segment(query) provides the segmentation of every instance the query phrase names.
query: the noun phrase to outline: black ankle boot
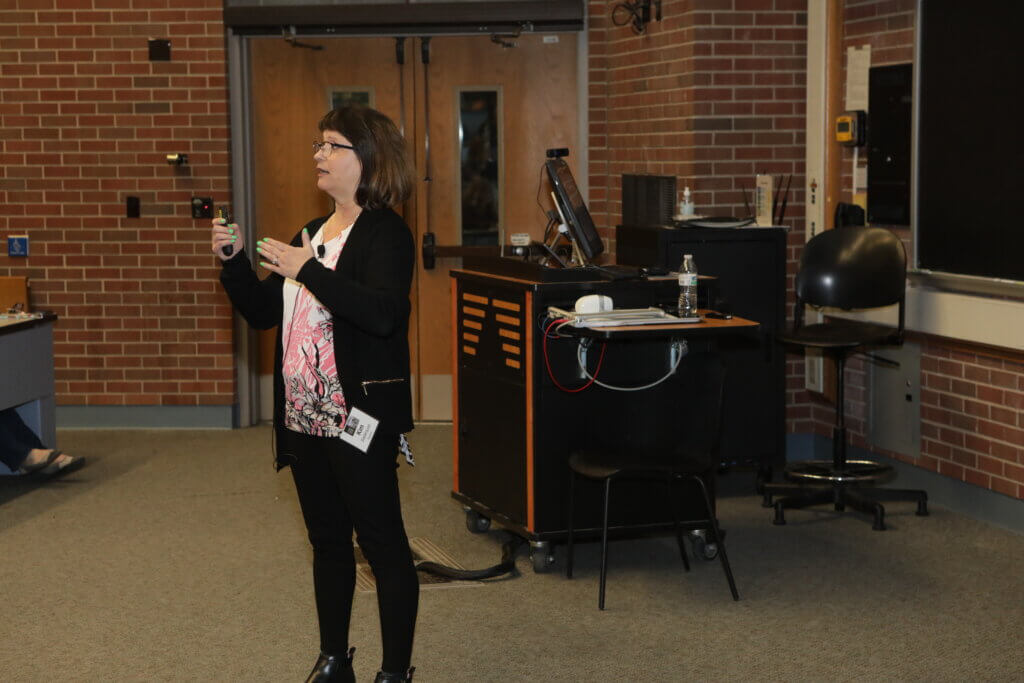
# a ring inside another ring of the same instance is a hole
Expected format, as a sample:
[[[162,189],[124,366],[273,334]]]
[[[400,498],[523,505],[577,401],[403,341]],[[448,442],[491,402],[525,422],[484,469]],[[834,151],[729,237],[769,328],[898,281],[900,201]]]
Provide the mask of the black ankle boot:
[[[315,665],[307,678],[305,683],[355,683],[355,679],[352,664],[355,648],[351,647],[348,652],[347,656],[337,655],[328,655],[321,653]]]
[[[392,673],[381,671],[379,671],[376,675],[374,683],[396,683],[411,682],[413,679],[413,674],[415,670],[415,667],[410,667],[406,672],[400,673]]]

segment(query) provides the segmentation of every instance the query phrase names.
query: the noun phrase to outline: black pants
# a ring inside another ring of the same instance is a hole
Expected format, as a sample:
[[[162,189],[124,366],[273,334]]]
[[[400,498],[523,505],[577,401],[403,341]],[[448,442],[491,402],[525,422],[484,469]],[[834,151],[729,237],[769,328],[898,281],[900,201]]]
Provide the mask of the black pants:
[[[0,461],[13,471],[19,469],[31,450],[45,448],[37,435],[25,424],[15,409],[11,407],[0,411]]]
[[[402,519],[396,470],[398,434],[377,433],[365,454],[337,439],[294,435],[296,461],[291,466],[301,508],[313,550],[314,587],[323,654],[343,655],[347,652],[349,628],[355,583],[355,563],[352,537],[354,528],[358,545],[370,564],[376,581],[383,650],[382,670],[390,672],[404,672],[410,664],[418,602],[418,580]]]

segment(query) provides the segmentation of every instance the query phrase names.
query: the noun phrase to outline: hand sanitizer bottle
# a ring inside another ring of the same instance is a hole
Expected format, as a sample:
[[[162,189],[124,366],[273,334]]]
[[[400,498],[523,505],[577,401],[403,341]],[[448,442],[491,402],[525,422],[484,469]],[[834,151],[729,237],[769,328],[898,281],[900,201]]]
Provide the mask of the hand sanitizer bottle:
[[[694,216],[694,205],[692,201],[690,188],[688,186],[684,188],[683,199],[679,207],[679,211],[684,220]]]

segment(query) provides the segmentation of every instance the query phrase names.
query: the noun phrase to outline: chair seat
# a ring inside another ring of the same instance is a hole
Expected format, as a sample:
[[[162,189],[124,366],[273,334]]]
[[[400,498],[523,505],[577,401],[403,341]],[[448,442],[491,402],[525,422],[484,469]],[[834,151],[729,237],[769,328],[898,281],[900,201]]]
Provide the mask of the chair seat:
[[[652,455],[644,453],[606,453],[574,452],[568,459],[569,467],[582,476],[594,479],[604,479],[626,473],[639,475],[648,474],[652,475],[673,473],[686,474],[698,474],[707,470],[707,465],[694,455],[670,453],[662,455]]]
[[[853,349],[861,346],[899,343],[899,336],[896,328],[878,324],[842,319],[833,319],[828,322],[809,325],[779,335],[778,339],[783,343],[808,347],[840,349]]]

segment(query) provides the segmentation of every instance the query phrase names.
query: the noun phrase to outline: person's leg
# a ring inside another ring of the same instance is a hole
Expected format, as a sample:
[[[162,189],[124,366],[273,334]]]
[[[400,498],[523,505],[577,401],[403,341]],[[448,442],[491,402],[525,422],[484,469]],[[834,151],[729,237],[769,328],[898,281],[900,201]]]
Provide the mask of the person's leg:
[[[0,410],[0,461],[13,471],[18,470],[24,463],[31,451],[38,449],[45,452],[45,447],[37,436],[23,421],[13,407]],[[47,450],[41,457],[46,457]]]
[[[314,444],[320,439],[309,438],[302,441],[313,444],[298,455],[291,468],[313,552],[313,568],[315,596],[320,632],[322,653],[329,655],[345,655],[348,649],[349,626],[355,582],[355,563],[352,539],[352,524],[338,486],[338,477],[328,448],[317,451]]]
[[[401,514],[396,466],[398,434],[376,434],[368,454],[363,454],[349,448],[343,459],[347,472],[343,486],[359,545],[370,563],[376,580],[383,649],[382,670],[394,673],[405,672],[410,664],[418,602],[419,584]]]

